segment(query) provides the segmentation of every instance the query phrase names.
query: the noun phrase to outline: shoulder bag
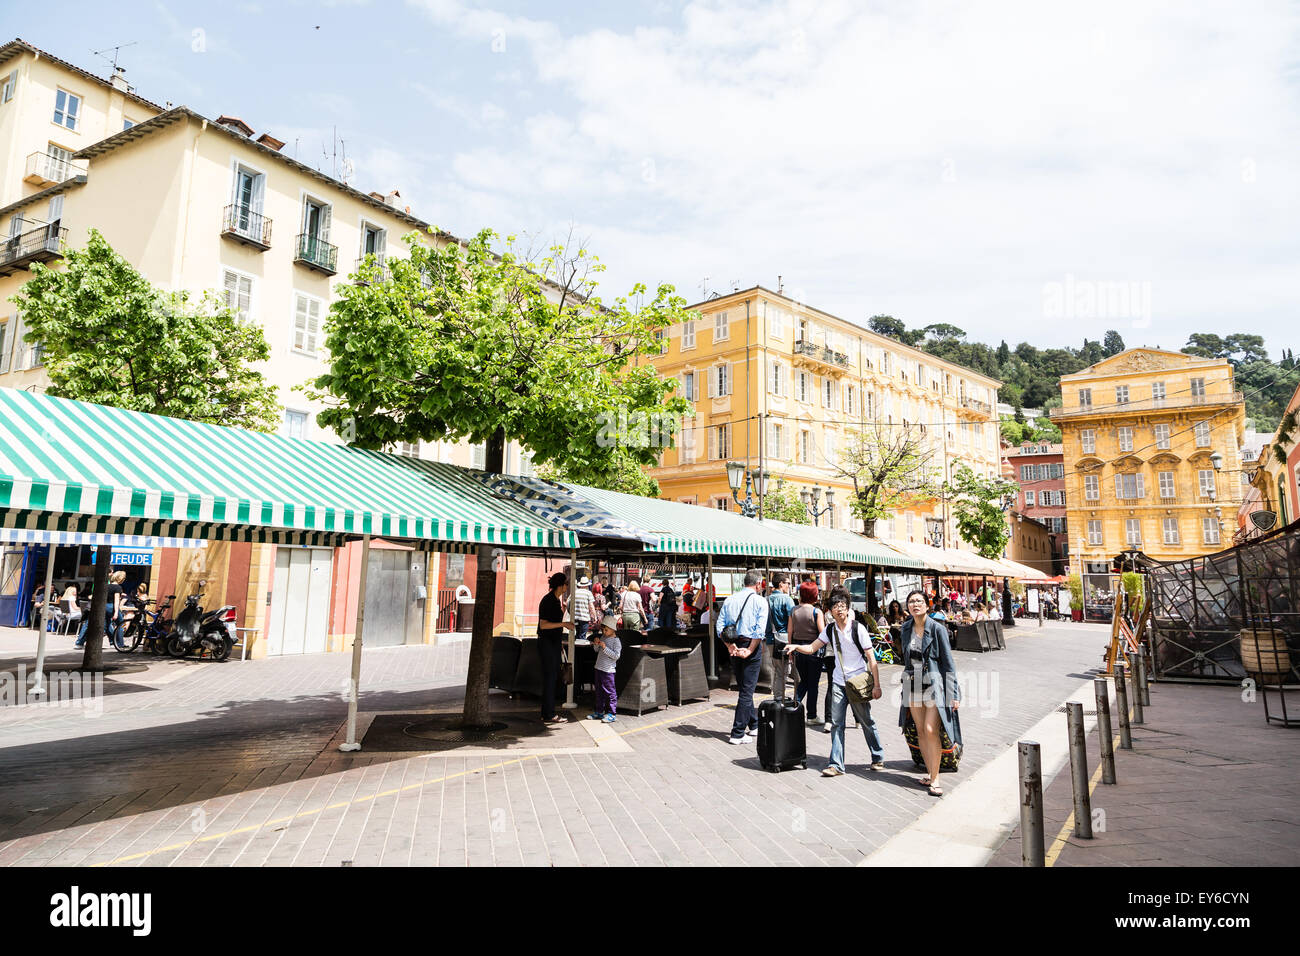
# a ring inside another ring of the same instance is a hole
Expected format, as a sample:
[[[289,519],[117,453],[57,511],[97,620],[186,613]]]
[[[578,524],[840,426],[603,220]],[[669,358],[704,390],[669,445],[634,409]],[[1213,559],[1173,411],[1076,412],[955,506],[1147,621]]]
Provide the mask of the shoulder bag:
[[[870,666],[872,658],[867,657],[857,635],[858,622],[854,619],[850,628],[850,636],[859,653],[867,665],[867,669],[861,674],[851,677],[845,676],[845,691],[850,703],[862,705],[870,705],[875,686]],[[836,646],[836,653],[842,669],[844,660],[840,652],[838,638],[838,626],[833,622],[827,627],[831,629],[832,638]]]
[[[726,643],[732,645],[738,644],[737,626],[750,599],[754,596],[754,592],[751,592],[742,603],[740,611],[736,616],[736,620],[724,627],[720,635],[722,640]],[[749,639],[745,637],[744,642],[748,644]]]

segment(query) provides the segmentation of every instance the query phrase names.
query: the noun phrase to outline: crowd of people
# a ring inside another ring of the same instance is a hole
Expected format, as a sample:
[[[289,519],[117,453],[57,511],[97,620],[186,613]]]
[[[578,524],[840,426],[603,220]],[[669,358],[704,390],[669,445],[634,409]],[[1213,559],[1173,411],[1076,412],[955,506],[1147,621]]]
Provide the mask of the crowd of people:
[[[133,587],[125,586],[126,571],[116,570],[109,574],[105,597],[105,618],[103,635],[119,648],[124,648],[124,631],[128,622],[143,610],[149,600],[147,583],[141,582]],[[53,603],[53,609],[45,622],[48,629],[58,631],[78,625],[77,637],[74,646],[78,648],[84,647],[90,622],[89,611],[92,595],[89,588],[83,595],[81,584],[70,580],[61,588],[54,588],[58,596]],[[33,594],[30,622],[33,627],[37,627],[43,615],[42,609],[45,602],[45,589],[42,583]]]

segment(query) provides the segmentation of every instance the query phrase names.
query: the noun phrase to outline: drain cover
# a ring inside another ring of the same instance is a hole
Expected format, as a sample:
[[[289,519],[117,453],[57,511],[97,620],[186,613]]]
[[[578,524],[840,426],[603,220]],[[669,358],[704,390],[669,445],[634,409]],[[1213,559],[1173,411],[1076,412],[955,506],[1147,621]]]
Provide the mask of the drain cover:
[[[448,720],[429,720],[410,724],[403,728],[403,734],[418,739],[454,743],[468,743],[488,741],[498,739],[502,731],[507,730],[509,725],[504,722],[493,722],[488,729],[467,729],[459,725],[459,717]]]

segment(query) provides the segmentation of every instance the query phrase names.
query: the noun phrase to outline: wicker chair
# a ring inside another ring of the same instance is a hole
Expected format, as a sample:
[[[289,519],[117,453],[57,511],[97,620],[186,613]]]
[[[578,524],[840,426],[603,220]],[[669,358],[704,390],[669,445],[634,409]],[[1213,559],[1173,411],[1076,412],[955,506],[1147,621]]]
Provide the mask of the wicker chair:
[[[668,670],[668,697],[671,702],[679,705],[685,701],[697,699],[709,699],[710,691],[704,659],[704,645],[699,643],[689,654],[675,656],[669,660]]]
[[[619,710],[628,711],[640,715],[646,711],[658,709],[667,705],[667,678],[665,662],[625,643],[618,661],[616,673],[617,705]]]
[[[983,652],[993,649],[990,644],[985,626],[986,622],[977,622],[972,624],[959,625],[956,629],[953,637],[952,646],[954,650]]]
[[[522,640],[511,635],[497,635],[493,640],[489,685],[507,692],[513,692],[517,672],[522,649]]]

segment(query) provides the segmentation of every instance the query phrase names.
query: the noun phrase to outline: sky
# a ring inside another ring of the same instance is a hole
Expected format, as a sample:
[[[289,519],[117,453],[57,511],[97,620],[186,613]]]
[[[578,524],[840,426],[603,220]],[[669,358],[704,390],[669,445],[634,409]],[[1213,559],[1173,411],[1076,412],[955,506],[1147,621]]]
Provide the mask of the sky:
[[[288,0],[213,4],[125,1],[3,6],[0,35],[20,38],[84,68],[107,76],[114,51],[139,95],[215,117],[228,112],[286,142],[286,153],[331,172],[335,129],[350,163],[350,183],[364,191],[397,189],[416,215],[460,237],[487,227],[535,246],[573,235],[602,260],[601,296],[624,295],[634,283],[671,284],[690,302],[757,283],[852,321],[890,314],[913,328],[949,322],[977,341],[1076,347],[1115,328],[1128,344],[1180,348],[1192,332],[1262,333],[1274,358],[1300,337],[1300,6],[1278,2],[940,2],[827,0],[577,3],[444,0]]]

